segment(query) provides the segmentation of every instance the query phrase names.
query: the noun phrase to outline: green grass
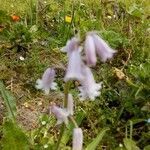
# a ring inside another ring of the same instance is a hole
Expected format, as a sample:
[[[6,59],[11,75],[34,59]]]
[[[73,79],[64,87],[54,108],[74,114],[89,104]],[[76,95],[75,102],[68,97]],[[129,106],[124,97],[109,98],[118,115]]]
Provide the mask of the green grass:
[[[42,108],[47,109],[50,102],[55,101],[62,104],[62,95],[59,93],[63,91],[63,79],[65,72],[66,60],[66,56],[60,52],[60,48],[65,45],[66,41],[70,38],[77,32],[83,37],[87,31],[94,30],[98,30],[100,34],[117,52],[113,60],[104,64],[98,62],[98,65],[92,69],[94,73],[96,81],[103,81],[104,86],[102,90],[101,96],[97,98],[94,102],[89,101],[81,102],[76,97],[77,112],[85,111],[86,115],[81,124],[84,134],[84,146],[86,147],[100,132],[105,127],[111,128],[103,138],[97,149],[104,147],[109,150],[117,148],[120,143],[124,144],[127,150],[127,143],[133,145],[132,141],[124,140],[126,133],[126,128],[131,131],[128,135],[132,134],[132,138],[141,149],[149,144],[150,129],[149,125],[146,121],[150,116],[149,106],[150,90],[150,60],[149,45],[150,41],[149,36],[150,32],[149,23],[149,8],[150,6],[146,0],[119,0],[115,1],[83,0],[69,1],[71,0],[49,0],[36,2],[35,0],[17,1],[8,0],[6,1],[0,1],[0,23],[2,31],[0,29],[0,79],[4,81],[5,85],[9,87],[11,83],[13,88],[11,90],[17,100],[18,108],[23,107],[24,103],[28,102],[30,106],[34,111],[43,116],[42,109],[36,104],[42,100]],[[57,132],[59,131],[51,126],[55,124],[54,117],[52,121],[47,115],[45,121],[52,124],[47,124],[43,128],[38,122],[36,128],[26,132],[29,138],[30,136],[31,147],[42,149],[44,144],[48,144],[51,148],[53,144],[58,138]],[[59,87],[59,91],[52,93],[48,96],[44,96],[42,92],[35,90],[35,81],[40,78],[44,70],[49,66],[57,68],[57,80]],[[115,72],[115,68],[121,70],[125,75],[124,79],[119,79]],[[21,20],[18,22],[13,22],[10,16],[13,14],[20,16]],[[64,19],[66,15],[72,17],[72,23],[67,23]],[[62,149],[67,149],[71,144],[71,138],[66,145],[62,145]],[[73,89],[76,85],[72,85],[72,93],[77,97],[77,91]],[[18,57],[22,56],[26,59],[22,62]],[[44,137],[44,132],[48,132],[48,136]],[[24,94],[20,101],[20,93]],[[132,120],[133,127],[129,124]],[[23,126],[22,122],[17,123]],[[1,136],[4,136],[1,131]]]

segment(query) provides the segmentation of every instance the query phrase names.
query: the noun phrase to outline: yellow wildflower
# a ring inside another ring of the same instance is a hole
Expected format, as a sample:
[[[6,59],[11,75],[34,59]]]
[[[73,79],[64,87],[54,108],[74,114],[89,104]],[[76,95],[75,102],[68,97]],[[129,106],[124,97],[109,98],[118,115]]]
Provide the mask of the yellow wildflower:
[[[71,23],[72,19],[73,18],[69,16],[65,16],[65,22],[70,23]]]

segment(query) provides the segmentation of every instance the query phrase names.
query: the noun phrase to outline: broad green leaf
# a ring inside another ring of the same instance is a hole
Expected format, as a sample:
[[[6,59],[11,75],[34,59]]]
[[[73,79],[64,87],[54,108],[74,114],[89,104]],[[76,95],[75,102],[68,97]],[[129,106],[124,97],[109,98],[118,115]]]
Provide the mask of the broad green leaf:
[[[5,86],[1,80],[0,83],[0,92],[5,103],[8,111],[8,117],[11,119],[15,120],[16,112],[16,103],[15,98],[10,91],[8,91],[5,87]]]
[[[20,127],[16,126],[18,125],[14,123],[10,120],[11,121],[6,121],[3,126],[3,135],[1,143],[2,147],[3,150],[29,150],[29,143],[27,137],[23,132]]]
[[[103,129],[102,130],[92,142],[87,146],[86,150],[95,150],[98,145],[101,141],[107,130],[108,132],[109,128],[105,128]]]
[[[74,127],[74,126],[71,122],[68,127],[68,129],[65,129],[64,134],[63,134],[61,142],[65,145],[66,145],[69,140],[71,135],[72,135],[72,131]],[[80,112],[77,114],[76,121],[78,125],[80,125],[82,121],[85,117],[85,113],[84,112]]]
[[[127,150],[140,150],[136,145],[136,144],[133,140],[126,138],[125,137],[123,141],[125,146]]]

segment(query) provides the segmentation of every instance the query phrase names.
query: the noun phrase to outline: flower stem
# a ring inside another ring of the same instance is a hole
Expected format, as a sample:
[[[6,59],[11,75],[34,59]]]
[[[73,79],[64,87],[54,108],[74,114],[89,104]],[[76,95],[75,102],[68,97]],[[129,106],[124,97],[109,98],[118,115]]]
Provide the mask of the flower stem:
[[[67,107],[67,103],[69,90],[71,83],[69,80],[68,82],[66,82],[64,89],[65,98],[64,99],[64,108]]]
[[[74,124],[75,128],[78,128],[78,124],[77,123],[73,117],[74,116],[69,116],[70,121]]]
[[[64,100],[64,108],[67,107],[68,95],[71,82],[69,81],[65,83],[64,90],[65,97]],[[56,146],[55,150],[58,150],[61,142],[61,140],[63,136],[65,129],[65,124],[63,123],[61,127],[59,138],[57,143]]]
[[[59,148],[63,134],[65,130],[65,124],[63,123],[61,127],[59,138],[57,143],[56,146],[55,150],[59,150]]]

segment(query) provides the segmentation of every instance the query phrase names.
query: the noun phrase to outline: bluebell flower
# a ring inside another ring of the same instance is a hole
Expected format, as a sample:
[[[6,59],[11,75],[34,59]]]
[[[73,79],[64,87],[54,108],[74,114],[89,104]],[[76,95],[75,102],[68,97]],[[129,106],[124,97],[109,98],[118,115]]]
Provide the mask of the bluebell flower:
[[[82,150],[83,144],[83,133],[81,128],[74,128],[73,131],[73,143],[72,150]]]
[[[49,90],[51,89],[54,90],[58,89],[56,88],[57,84],[57,83],[54,82],[55,76],[55,70],[51,68],[47,68],[42,77],[42,79],[38,79],[36,82],[36,88],[39,89],[43,90],[45,93],[45,94],[49,94]]]

